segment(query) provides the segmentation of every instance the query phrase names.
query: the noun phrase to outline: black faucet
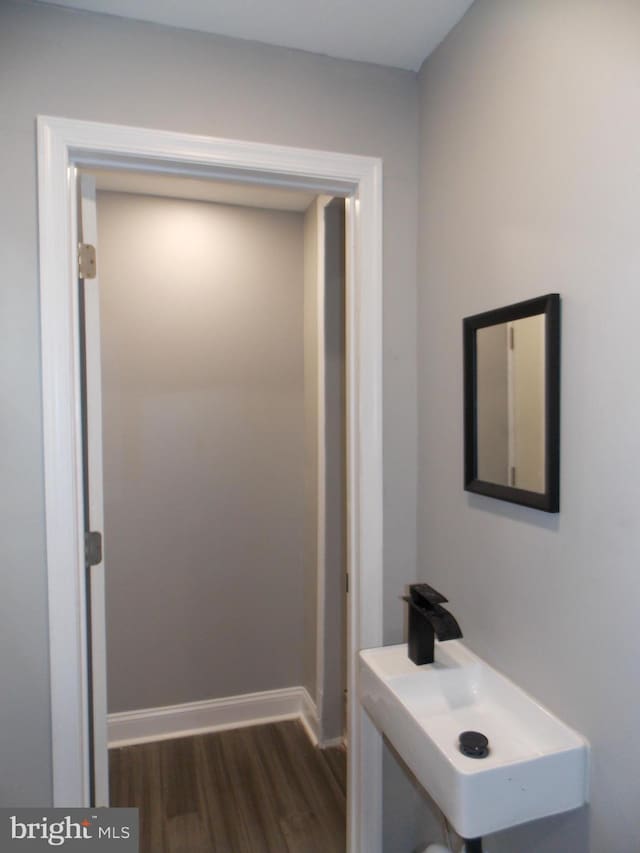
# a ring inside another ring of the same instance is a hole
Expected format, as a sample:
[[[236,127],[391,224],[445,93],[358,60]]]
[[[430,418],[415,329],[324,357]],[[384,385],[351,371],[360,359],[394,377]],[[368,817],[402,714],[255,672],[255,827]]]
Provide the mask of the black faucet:
[[[434,662],[434,635],[442,642],[463,637],[460,627],[451,613],[440,605],[448,600],[426,583],[410,585],[409,589],[410,595],[402,598],[409,603],[409,622],[408,653],[411,660],[417,665],[428,664]]]

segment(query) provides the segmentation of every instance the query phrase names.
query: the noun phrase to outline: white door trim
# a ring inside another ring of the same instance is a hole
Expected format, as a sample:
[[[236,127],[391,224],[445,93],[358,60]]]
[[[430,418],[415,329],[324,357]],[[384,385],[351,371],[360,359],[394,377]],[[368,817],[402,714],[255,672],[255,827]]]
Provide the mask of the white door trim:
[[[317,251],[316,274],[316,329],[317,437],[317,448],[316,469],[317,474],[316,513],[316,664],[316,705],[318,713],[318,737],[321,743],[324,737],[323,724],[325,661],[324,639],[325,635],[326,563],[326,401],[325,376],[326,372],[325,287],[325,228],[324,209],[331,197],[325,196],[316,198],[316,247]]]
[[[96,346],[85,346],[86,444],[88,480],[88,494],[85,495],[87,516],[85,522],[91,530],[103,532],[104,526],[104,499],[102,457],[102,413],[99,278],[97,274],[93,279],[83,281],[85,340],[98,342]],[[88,639],[91,661],[99,664],[91,667],[92,731],[95,747],[93,751],[94,800],[95,806],[106,807],[109,803],[107,722],[106,621],[105,594],[105,557],[103,548],[102,559],[91,567],[89,576],[90,586],[89,597],[91,608]],[[78,221],[81,241],[99,249],[97,235],[96,184],[92,176],[85,174],[78,177],[79,188],[78,199],[80,207]],[[78,307],[82,312],[82,299]]]
[[[349,853],[377,853],[381,848],[382,743],[357,700],[357,650],[382,644],[382,165],[380,159],[51,117],[38,117],[38,163],[43,409],[50,652],[53,780],[55,806],[88,806],[89,786],[88,709],[83,524],[82,440],[77,283],[75,263],[77,241],[75,165],[107,166],[314,189],[321,193],[350,195],[347,284],[348,488],[348,555],[351,592],[349,597],[348,844]]]

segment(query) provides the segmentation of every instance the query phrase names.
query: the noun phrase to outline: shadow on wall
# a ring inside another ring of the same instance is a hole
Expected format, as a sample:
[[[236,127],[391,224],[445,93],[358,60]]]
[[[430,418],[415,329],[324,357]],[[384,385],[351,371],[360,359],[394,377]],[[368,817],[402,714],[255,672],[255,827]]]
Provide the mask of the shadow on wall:
[[[564,853],[584,853],[589,850],[589,805],[569,813],[536,821],[536,838],[535,853],[557,853],[561,848]],[[531,851],[531,824],[525,824],[486,839],[486,853],[516,853],[516,851]]]
[[[430,842],[445,842],[445,823],[441,812],[388,740],[384,737],[383,744],[384,777],[383,820],[383,853],[398,853],[398,851],[410,851],[410,853],[421,853]]]
[[[535,510],[489,497],[480,495],[466,494],[468,509],[480,511],[505,518],[531,526],[535,526],[553,532],[558,532],[560,525],[560,516]]]

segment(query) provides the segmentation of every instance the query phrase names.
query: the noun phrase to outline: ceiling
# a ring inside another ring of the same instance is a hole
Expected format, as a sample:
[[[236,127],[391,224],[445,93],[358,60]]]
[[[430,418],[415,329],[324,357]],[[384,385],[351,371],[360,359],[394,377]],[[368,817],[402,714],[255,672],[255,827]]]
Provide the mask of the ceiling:
[[[95,176],[98,190],[187,199],[276,210],[304,212],[316,196],[313,192],[239,183],[118,170],[90,168],[83,170]]]
[[[309,51],[334,57],[374,63],[417,71],[422,63],[466,12],[474,0],[55,0],[56,5],[114,15]]]

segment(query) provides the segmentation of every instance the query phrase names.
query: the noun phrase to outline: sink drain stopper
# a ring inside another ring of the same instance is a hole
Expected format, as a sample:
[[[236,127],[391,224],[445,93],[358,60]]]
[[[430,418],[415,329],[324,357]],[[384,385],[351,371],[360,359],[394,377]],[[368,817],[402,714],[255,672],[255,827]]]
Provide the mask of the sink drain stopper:
[[[488,739],[484,734],[474,731],[464,731],[459,736],[459,749],[463,755],[473,758],[485,758],[489,753],[489,743]]]

